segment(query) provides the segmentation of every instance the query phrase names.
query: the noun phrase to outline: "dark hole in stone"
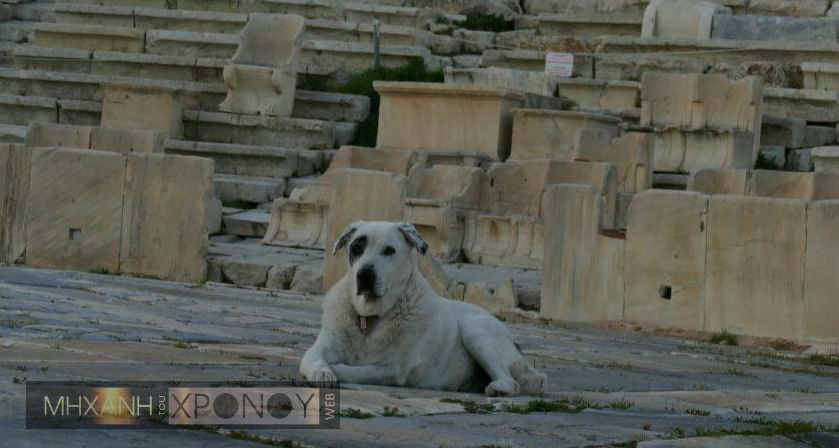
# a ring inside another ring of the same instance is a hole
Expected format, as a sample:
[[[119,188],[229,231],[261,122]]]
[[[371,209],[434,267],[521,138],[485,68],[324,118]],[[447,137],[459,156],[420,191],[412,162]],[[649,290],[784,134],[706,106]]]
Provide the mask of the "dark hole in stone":
[[[662,299],[669,300],[671,299],[672,291],[672,290],[671,286],[667,285],[661,285],[659,289],[659,294]]]
[[[68,236],[71,241],[75,241],[80,239],[81,235],[81,229],[70,228],[69,230],[69,234]]]

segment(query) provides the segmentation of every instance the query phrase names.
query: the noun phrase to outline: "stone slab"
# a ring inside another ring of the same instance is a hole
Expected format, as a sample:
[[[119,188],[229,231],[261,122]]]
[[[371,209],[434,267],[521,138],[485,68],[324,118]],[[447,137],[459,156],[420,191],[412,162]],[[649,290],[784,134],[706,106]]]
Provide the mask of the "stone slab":
[[[804,298],[804,330],[806,339],[833,342],[839,340],[839,329],[836,324],[836,311],[839,304],[839,286],[834,259],[839,250],[839,228],[836,224],[839,220],[839,201],[817,201],[809,203],[807,211],[807,245],[805,267]]]
[[[747,170],[729,169],[701,169],[691,174],[688,180],[687,190],[694,191],[710,195],[726,195],[745,196],[747,193],[747,189],[749,178],[749,173]]]
[[[813,148],[811,154],[816,171],[835,172],[839,172],[839,147],[835,146],[829,146],[827,147],[823,147]]]
[[[104,88],[101,125],[105,127],[123,129],[132,129],[158,131],[165,133],[169,138],[181,138],[183,133],[182,113],[184,106],[175,96],[173,92],[166,89],[116,85],[109,85]]]
[[[806,202],[798,200],[724,196],[712,196],[709,203],[708,222],[708,249],[706,287],[705,330],[711,332],[727,331],[731,333],[796,340],[801,340],[804,335],[804,267],[806,240]]]
[[[716,39],[766,41],[776,40],[795,41],[814,41],[835,42],[837,38],[837,20],[821,18],[805,18],[770,16],[754,15],[729,15],[719,14],[714,16],[711,38]]]
[[[700,0],[651,0],[644,13],[641,33],[641,37],[673,37],[690,38],[700,40],[706,40],[711,38],[712,25],[715,21],[715,17],[732,13],[730,9],[712,2]]]
[[[542,110],[534,109],[513,109],[512,144],[510,158],[514,160],[541,159],[553,159],[569,161],[574,159],[574,140],[576,133],[579,129],[591,129],[606,133],[613,138],[617,136],[620,119],[604,115],[583,112]]]
[[[599,193],[591,185],[551,185],[544,193],[543,218],[545,228],[552,230],[545,233],[545,247],[540,314],[543,318],[579,322],[596,322],[620,320],[623,314],[623,284],[624,240],[605,237],[599,231],[601,200]]]
[[[213,161],[204,158],[169,155],[138,155],[132,154],[127,156],[127,164],[120,255],[120,270],[127,274],[148,276],[192,283],[203,283],[206,278],[208,241],[207,236],[209,229],[207,208],[213,199]]]
[[[513,124],[512,110],[522,105],[523,98],[521,94],[502,88],[492,86],[386,82],[374,82],[374,87],[381,96],[377,142],[377,148],[395,147],[431,151],[478,151],[498,160],[509,158]],[[450,123],[460,123],[455,128]]]
[[[25,248],[26,216],[26,206],[29,189],[30,163],[31,152],[16,144],[5,144],[0,144],[0,264],[13,264],[23,256]]]
[[[708,196],[699,193],[657,190],[650,190],[636,195],[630,206],[626,240],[624,281],[625,287],[624,320],[651,324],[659,327],[701,331],[704,327],[706,267],[706,228],[708,204]]]
[[[97,151],[62,149],[32,149],[32,159],[26,228],[27,236],[26,261],[29,266],[88,271],[119,272],[119,265],[123,203],[123,192],[126,176],[125,159],[122,155]]]

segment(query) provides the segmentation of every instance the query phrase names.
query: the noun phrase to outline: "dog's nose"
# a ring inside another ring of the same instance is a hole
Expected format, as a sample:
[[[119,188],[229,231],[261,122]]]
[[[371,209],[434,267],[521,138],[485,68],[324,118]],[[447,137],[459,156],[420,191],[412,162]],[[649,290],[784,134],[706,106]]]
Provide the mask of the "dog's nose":
[[[376,275],[372,265],[369,264],[364,266],[358,271],[356,279],[357,293],[361,294],[366,292],[371,293],[375,292]]]

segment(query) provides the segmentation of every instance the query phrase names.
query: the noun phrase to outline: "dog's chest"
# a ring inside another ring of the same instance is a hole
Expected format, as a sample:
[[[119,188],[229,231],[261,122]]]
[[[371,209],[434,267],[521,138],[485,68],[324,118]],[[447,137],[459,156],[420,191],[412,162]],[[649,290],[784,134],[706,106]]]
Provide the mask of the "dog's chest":
[[[376,364],[386,360],[393,359],[395,354],[407,354],[410,350],[410,346],[402,335],[398,324],[391,322],[378,322],[364,334],[358,327],[345,328],[344,339],[348,345],[348,350],[343,354],[348,358],[347,362],[353,365]]]

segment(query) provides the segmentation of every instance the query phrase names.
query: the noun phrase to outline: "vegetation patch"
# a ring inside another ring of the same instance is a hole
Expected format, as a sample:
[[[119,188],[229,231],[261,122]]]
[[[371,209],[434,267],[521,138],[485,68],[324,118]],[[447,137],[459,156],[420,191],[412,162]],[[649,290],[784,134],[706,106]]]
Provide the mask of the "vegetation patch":
[[[374,417],[374,415],[370,413],[364,412],[359,409],[352,408],[348,408],[341,411],[341,416],[346,418],[365,419],[369,419]]]
[[[403,417],[406,415],[401,413],[397,407],[384,406],[383,410],[381,414],[382,416],[387,417]]]
[[[708,416],[710,415],[710,411],[702,409],[696,408],[689,408],[684,411],[684,412],[691,415],[702,416]]]
[[[630,408],[634,406],[634,403],[631,401],[621,398],[622,399],[616,400],[614,401],[609,404],[609,407],[614,409],[625,410]]]
[[[467,14],[466,20],[458,23],[459,26],[466,29],[476,31],[504,32],[514,30],[514,24],[512,20],[507,20],[502,16],[494,14]]]
[[[495,411],[495,407],[491,404],[479,404],[473,401],[469,400],[464,400],[452,398],[442,398],[439,402],[446,403],[450,403],[459,404],[463,406],[465,412],[473,414],[487,414],[491,413]]]
[[[736,336],[724,330],[720,333],[714,335],[710,338],[709,342],[716,344],[723,345],[738,346],[738,341]]]
[[[529,402],[523,405],[511,404],[505,404],[502,409],[506,412],[521,414],[528,414],[534,412],[549,412],[578,413],[588,408],[597,409],[601,408],[594,403],[579,396],[572,398],[563,397],[558,400],[554,401],[537,400]]]
[[[371,100],[368,118],[359,124],[351,144],[356,146],[375,147],[377,134],[380,97],[373,87],[374,81],[431,82],[442,83],[444,79],[443,70],[428,70],[421,59],[412,59],[409,63],[399,68],[390,68],[382,67],[369,69],[359,74],[351,76],[344,84],[329,83],[321,78],[301,77],[297,89],[322,91],[369,96]]]
[[[808,362],[824,366],[835,367],[839,367],[839,355],[817,355],[810,355],[807,359]]]

